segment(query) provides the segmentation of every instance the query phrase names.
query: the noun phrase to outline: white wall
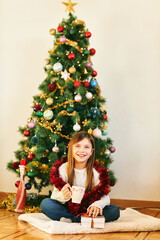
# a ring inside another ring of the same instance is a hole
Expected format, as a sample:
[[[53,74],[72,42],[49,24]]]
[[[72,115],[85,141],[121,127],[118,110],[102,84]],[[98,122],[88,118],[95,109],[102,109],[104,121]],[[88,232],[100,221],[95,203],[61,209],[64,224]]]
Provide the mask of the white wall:
[[[107,98],[108,106],[108,113],[110,120],[110,131],[109,136],[114,140],[114,144],[117,149],[116,153],[113,155],[115,160],[111,167],[115,172],[118,179],[118,183],[112,190],[111,197],[115,198],[128,199],[151,200],[156,201],[160,201],[160,150],[159,146],[160,140],[160,103],[159,99],[160,83],[160,44],[160,0],[103,0],[99,1],[93,0],[80,0],[75,8],[78,18],[85,21],[87,26],[92,33],[91,46],[97,49],[96,55],[92,58],[95,68],[98,72],[97,79],[101,87],[103,96]],[[32,96],[39,93],[38,86],[45,78],[43,67],[45,65],[44,60],[48,55],[48,51],[52,46],[52,42],[53,38],[49,35],[49,29],[52,27],[56,28],[63,18],[66,18],[65,7],[60,1],[54,0],[0,0],[0,72],[0,99],[1,109],[0,125],[1,129],[0,138],[0,191],[15,192],[14,184],[17,179],[14,174],[6,170],[6,164],[10,159],[14,159],[14,151],[18,149],[18,141],[22,138],[17,131],[19,126],[24,126],[32,111],[29,105],[32,100]]]

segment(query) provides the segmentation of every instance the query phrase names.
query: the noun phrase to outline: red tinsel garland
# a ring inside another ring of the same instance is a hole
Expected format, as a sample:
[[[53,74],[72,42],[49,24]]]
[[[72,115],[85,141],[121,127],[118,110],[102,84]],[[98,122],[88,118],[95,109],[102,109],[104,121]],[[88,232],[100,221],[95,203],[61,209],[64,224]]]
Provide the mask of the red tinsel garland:
[[[71,214],[76,215],[80,213],[85,213],[87,212],[87,208],[94,202],[98,200],[100,200],[103,195],[107,195],[110,191],[110,187],[109,185],[110,183],[108,174],[107,169],[101,166],[101,164],[96,161],[95,160],[94,167],[99,174],[99,177],[100,183],[96,186],[89,192],[85,193],[81,202],[81,204],[74,203],[73,204],[71,200],[68,201],[68,210]],[[50,180],[53,185],[60,191],[67,182],[66,182],[60,177],[59,172],[59,167],[68,160],[66,159],[68,158],[60,158],[62,159],[58,160],[54,163],[50,172]]]

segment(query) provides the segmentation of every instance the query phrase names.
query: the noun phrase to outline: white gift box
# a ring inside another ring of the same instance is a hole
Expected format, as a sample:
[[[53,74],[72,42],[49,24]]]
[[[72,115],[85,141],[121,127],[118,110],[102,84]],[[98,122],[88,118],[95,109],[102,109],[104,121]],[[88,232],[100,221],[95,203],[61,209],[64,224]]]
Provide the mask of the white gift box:
[[[81,224],[83,227],[94,228],[104,228],[105,219],[104,216],[97,216],[96,218],[85,216],[81,216]]]

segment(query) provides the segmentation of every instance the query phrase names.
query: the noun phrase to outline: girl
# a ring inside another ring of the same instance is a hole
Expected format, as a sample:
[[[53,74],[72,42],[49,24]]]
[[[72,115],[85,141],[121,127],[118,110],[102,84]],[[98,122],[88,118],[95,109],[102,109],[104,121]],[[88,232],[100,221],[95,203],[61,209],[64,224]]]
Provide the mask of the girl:
[[[81,213],[86,213],[90,216],[96,217],[99,215],[103,215],[105,218],[105,222],[113,221],[119,218],[120,211],[118,207],[114,205],[110,205],[110,199],[108,193],[110,192],[109,179],[107,170],[98,163],[95,159],[95,152],[94,154],[95,145],[93,137],[89,134],[83,131],[74,134],[69,144],[68,155],[68,162],[66,158],[64,158],[55,162],[52,167],[50,174],[50,182],[54,185],[54,189],[52,193],[51,198],[47,198],[42,201],[40,207],[42,212],[47,216],[53,220],[63,221],[70,222],[80,222],[80,217],[75,217]],[[81,187],[85,187],[85,193],[82,200],[80,204],[73,203],[71,199],[71,193],[70,189],[72,185]]]

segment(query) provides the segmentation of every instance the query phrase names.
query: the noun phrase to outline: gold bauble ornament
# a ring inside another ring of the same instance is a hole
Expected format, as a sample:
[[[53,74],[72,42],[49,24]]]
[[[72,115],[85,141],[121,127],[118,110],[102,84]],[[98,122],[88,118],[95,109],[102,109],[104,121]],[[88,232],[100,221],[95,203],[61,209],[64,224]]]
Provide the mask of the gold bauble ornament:
[[[50,59],[45,59],[45,64],[48,65],[50,64]]]
[[[55,35],[56,31],[56,29],[52,28],[49,30],[50,35]]]
[[[76,72],[76,68],[72,66],[72,67],[69,68],[69,72],[72,74],[74,74]]]
[[[79,25],[80,24],[85,26],[85,22],[81,20],[76,19],[78,20],[74,20],[72,23],[72,24],[77,25]]]
[[[30,123],[32,119],[31,117],[27,119],[27,123]]]
[[[35,151],[37,150],[37,146],[32,147],[30,150],[33,154],[34,152]]]
[[[46,99],[46,104],[48,105],[52,105],[53,103],[53,98],[50,97]]]

